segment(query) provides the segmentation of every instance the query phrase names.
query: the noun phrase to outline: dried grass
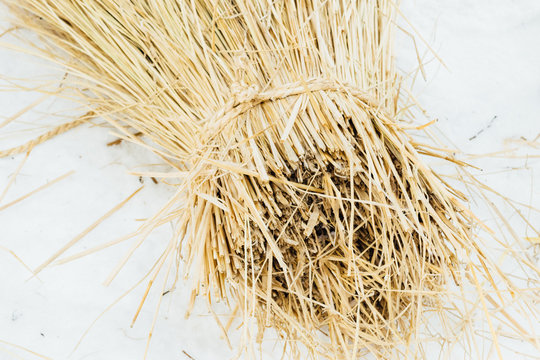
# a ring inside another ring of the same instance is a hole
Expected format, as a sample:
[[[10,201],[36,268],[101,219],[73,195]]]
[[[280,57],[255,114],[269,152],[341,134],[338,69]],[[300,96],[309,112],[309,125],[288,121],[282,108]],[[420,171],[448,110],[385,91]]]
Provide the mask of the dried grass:
[[[461,168],[466,165],[413,140],[399,121],[407,110],[400,107],[400,80],[393,65],[392,44],[396,8],[390,0],[363,1],[131,0],[70,1],[64,0],[3,0],[17,16],[13,24],[41,35],[42,42],[30,51],[68,68],[70,86],[64,90],[117,129],[120,138],[146,146],[172,168],[169,174],[148,174],[178,182],[178,192],[167,205],[137,231],[139,240],[107,280],[111,280],[154,227],[171,220],[176,224],[175,240],[158,263],[154,279],[168,256],[184,258],[194,283],[193,296],[206,296],[209,302],[224,300],[239,307],[245,324],[255,317],[258,327],[258,335],[245,325],[246,339],[262,340],[264,329],[271,326],[285,339],[293,354],[302,343],[311,355],[351,359],[368,352],[379,358],[400,357],[427,357],[420,343],[431,312],[438,311],[443,328],[453,333],[442,305],[447,296],[459,297],[468,307],[485,311],[495,348],[500,355],[496,332],[486,302],[501,306],[513,285],[483,253],[472,230],[481,224],[463,203],[466,198],[424,164],[425,155],[443,158]],[[449,290],[466,283],[474,285],[480,300],[470,302]],[[495,297],[483,294],[486,285],[495,291]],[[440,339],[441,349],[456,339]],[[249,344],[242,344],[242,350],[249,352]]]

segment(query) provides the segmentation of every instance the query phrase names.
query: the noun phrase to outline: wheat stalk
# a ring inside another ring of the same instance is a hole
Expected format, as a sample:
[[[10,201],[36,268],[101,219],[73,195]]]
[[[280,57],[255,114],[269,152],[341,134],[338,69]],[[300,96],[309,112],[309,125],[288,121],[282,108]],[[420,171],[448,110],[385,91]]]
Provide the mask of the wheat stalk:
[[[43,42],[32,51],[66,67],[72,86],[64,90],[115,127],[122,138],[141,144],[157,154],[172,170],[166,176],[177,180],[178,193],[160,213],[145,223],[138,233],[141,237],[107,281],[111,281],[150,230],[168,220],[176,223],[175,247],[168,247],[168,256],[182,256],[187,265],[187,275],[194,280],[193,295],[237,304],[244,319],[246,339],[261,340],[266,327],[274,327],[295,353],[299,343],[312,355],[351,359],[368,352],[379,358],[408,357],[411,344],[417,344],[429,311],[443,311],[441,297],[449,295],[452,284],[473,283],[482,295],[482,306],[486,307],[478,275],[492,282],[493,265],[479,247],[471,229],[480,224],[463,203],[467,199],[424,164],[425,155],[445,158],[461,168],[464,164],[412,140],[400,120],[406,110],[400,107],[400,79],[394,68],[392,48],[396,5],[390,0],[281,1],[215,0],[130,0],[71,1],[65,0],[3,0],[16,16],[14,24],[39,34]],[[496,332],[488,316],[489,326],[499,354]],[[256,318],[257,334],[246,324]],[[467,279],[459,260],[468,265]],[[249,353],[249,344],[243,344],[241,349]]]

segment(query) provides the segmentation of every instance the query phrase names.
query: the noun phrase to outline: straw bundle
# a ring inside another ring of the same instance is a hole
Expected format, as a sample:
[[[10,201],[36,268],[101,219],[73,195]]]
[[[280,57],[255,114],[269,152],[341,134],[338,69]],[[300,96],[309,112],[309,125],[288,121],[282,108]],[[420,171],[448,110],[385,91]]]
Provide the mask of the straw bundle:
[[[178,194],[139,230],[140,239],[130,254],[154,227],[171,219],[177,224],[176,241],[167,254],[183,256],[195,285],[192,294],[239,304],[245,320],[256,317],[260,340],[265,327],[274,327],[285,340],[299,340],[312,354],[351,359],[367,351],[382,359],[401,352],[395,348],[412,342],[423,319],[424,308],[440,309],[439,296],[450,282],[460,282],[459,256],[485,258],[472,239],[473,217],[460,202],[465,199],[424,164],[422,155],[440,156],[411,140],[398,120],[404,115],[399,106],[399,79],[393,66],[392,49],[395,5],[389,0],[284,1],[214,0],[110,0],[82,1],[54,0],[3,0],[17,16],[15,23],[42,36],[39,53],[67,67],[71,87],[65,87],[65,93],[88,105],[87,117],[102,117],[118,130],[122,139],[138,143],[159,155],[172,171],[161,176],[177,180]]]

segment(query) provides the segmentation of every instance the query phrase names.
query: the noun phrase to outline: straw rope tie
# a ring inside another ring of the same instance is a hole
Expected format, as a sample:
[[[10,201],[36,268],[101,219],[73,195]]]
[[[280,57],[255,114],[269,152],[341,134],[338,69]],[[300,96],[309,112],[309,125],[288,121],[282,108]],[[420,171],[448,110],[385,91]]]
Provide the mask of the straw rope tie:
[[[295,96],[313,92],[323,91],[341,93],[349,95],[357,99],[366,105],[374,109],[381,109],[379,102],[366,92],[355,86],[332,79],[322,78],[313,78],[303,81],[298,81],[285,84],[278,87],[263,91],[259,91],[259,87],[255,85],[248,86],[240,83],[234,83],[231,87],[231,99],[221,108],[206,120],[206,124],[203,133],[210,131],[211,135],[210,140],[214,138],[222,129],[234,119],[255,107],[265,102],[281,100],[291,96]]]

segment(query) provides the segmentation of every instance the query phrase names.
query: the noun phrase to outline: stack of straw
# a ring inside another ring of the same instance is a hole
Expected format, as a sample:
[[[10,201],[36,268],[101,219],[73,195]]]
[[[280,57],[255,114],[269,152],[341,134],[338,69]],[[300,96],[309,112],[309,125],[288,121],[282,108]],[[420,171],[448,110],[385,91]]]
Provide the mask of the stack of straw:
[[[177,179],[178,192],[168,204],[141,228],[139,245],[153,228],[172,219],[177,225],[174,246],[169,246],[167,255],[183,257],[194,280],[193,299],[204,294],[210,302],[220,300],[238,304],[245,321],[255,317],[260,332],[248,336],[261,341],[265,328],[273,326],[293,350],[301,343],[311,355],[353,359],[367,351],[381,358],[408,353],[402,349],[415,340],[426,309],[440,310],[440,295],[450,283],[461,283],[459,258],[477,258],[482,265],[486,263],[470,232],[475,219],[462,204],[465,196],[453,189],[423,163],[423,155],[441,156],[411,140],[399,121],[405,110],[400,109],[399,79],[394,69],[392,47],[396,6],[391,0],[195,0],[191,1],[171,0],[3,0],[17,16],[13,23],[33,31],[42,37],[37,53],[67,67],[71,86],[65,90],[87,105],[91,116],[101,116],[117,129],[122,139],[141,144],[162,158],[172,171],[164,176]]]

